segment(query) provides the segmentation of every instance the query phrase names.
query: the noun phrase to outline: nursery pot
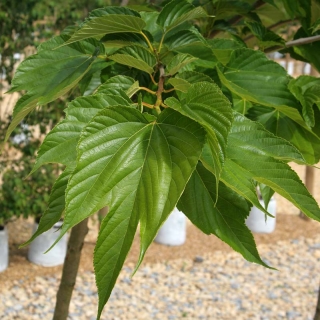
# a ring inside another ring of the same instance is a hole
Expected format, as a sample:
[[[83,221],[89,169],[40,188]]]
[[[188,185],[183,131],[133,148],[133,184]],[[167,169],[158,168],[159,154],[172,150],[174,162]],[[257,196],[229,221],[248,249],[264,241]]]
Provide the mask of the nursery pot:
[[[259,233],[272,233],[275,229],[276,222],[276,218],[273,218],[269,216],[266,217],[265,213],[256,207],[252,207],[252,208],[248,217],[246,220],[246,224],[251,231]],[[276,200],[272,197],[268,205],[267,211],[275,217],[276,215]],[[263,200],[259,200],[260,204],[264,207],[264,202]]]
[[[155,239],[155,242],[166,245],[174,246],[178,246],[184,244],[186,237],[186,216],[182,212],[175,208],[172,212],[159,230],[157,235]]]
[[[3,270],[7,269],[9,260],[9,253],[8,236],[8,232],[6,227],[0,226],[0,272],[5,271]]]
[[[63,222],[58,222],[49,230],[38,236],[35,240],[31,242],[28,253],[28,260],[35,264],[40,265],[46,267],[50,267],[59,265],[63,264],[66,255],[67,249],[67,234],[63,236],[61,240],[47,253],[45,253],[60,235],[59,229]],[[34,223],[33,232],[37,231],[38,223]]]

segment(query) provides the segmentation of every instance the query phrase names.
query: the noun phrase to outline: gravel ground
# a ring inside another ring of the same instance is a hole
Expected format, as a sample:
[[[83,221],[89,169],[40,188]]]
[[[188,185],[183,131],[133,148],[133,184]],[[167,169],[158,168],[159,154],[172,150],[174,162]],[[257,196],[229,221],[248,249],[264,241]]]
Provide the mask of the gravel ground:
[[[319,283],[320,235],[309,239],[301,237],[268,245],[264,244],[258,247],[263,259],[279,271],[270,270],[245,261],[236,253],[219,251],[201,256],[193,260],[172,260],[165,263],[144,264],[131,280],[130,275],[133,269],[133,264],[127,264],[122,271],[108,304],[103,313],[102,319],[217,319],[221,320],[248,319],[268,320],[281,319],[307,320],[312,319],[315,308]],[[0,319],[6,320],[19,319],[52,319],[56,291],[59,281],[57,274],[43,277],[37,277],[25,287],[22,280],[15,280],[11,287],[1,290],[0,303]],[[79,274],[71,305],[69,319],[78,320],[94,320],[97,306],[97,295],[93,272],[84,271]]]

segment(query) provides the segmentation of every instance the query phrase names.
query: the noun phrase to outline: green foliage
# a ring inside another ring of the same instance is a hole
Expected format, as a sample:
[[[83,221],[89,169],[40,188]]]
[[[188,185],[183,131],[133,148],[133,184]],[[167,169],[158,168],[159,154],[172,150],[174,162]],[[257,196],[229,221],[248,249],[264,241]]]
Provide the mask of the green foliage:
[[[202,1],[173,0],[165,5],[159,14],[151,4],[146,12],[138,12],[127,8],[109,7],[93,11],[85,21],[67,35],[58,36],[40,45],[38,52],[20,65],[13,81],[11,91],[28,91],[17,103],[7,137],[24,116],[37,106],[58,99],[70,90],[79,90],[81,95],[66,105],[65,116],[45,138],[39,150],[33,174],[39,173],[43,166],[52,163],[65,166],[65,170],[54,184],[48,207],[41,220],[36,236],[47,230],[64,214],[65,218],[60,237],[77,224],[107,205],[111,210],[102,222],[94,255],[94,262],[99,298],[98,319],[110,294],[133,241],[137,228],[140,223],[140,252],[137,268],[161,226],[175,206],[179,207],[198,228],[207,234],[214,234],[241,254],[246,260],[266,266],[256,249],[254,238],[244,222],[253,204],[268,214],[260,204],[255,188],[260,185],[261,194],[267,203],[274,192],[279,193],[311,218],[320,221],[320,208],[287,162],[313,165],[320,160],[319,115],[319,80],[313,77],[291,78],[282,67],[268,59],[263,49],[285,48],[285,41],[277,28],[272,26],[281,20],[293,17],[299,20],[304,33],[317,32],[317,17],[313,17],[302,0],[289,9],[287,1],[259,1],[252,6],[252,1],[207,1],[201,6]],[[292,52],[317,67],[317,54],[303,50],[303,46],[293,45]],[[263,10],[278,12],[277,21],[267,19]],[[259,45],[260,51],[249,48]],[[218,34],[223,37],[211,39]]]
[[[0,191],[0,225],[8,223],[11,219],[20,217],[27,218],[31,216],[39,218],[46,209],[49,201],[50,189],[56,178],[56,175],[52,172],[52,168],[49,166],[43,166],[39,171],[25,179],[32,168],[32,162],[31,157],[28,157],[26,162],[16,161],[11,164],[11,168],[5,171],[2,177],[2,185]]]

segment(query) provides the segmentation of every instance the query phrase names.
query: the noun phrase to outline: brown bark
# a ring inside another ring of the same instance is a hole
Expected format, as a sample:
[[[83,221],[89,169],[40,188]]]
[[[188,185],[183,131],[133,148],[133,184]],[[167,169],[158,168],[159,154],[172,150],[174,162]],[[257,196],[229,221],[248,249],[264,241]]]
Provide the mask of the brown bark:
[[[66,320],[68,316],[68,312],[72,294],[74,287],[79,266],[81,253],[85,237],[88,232],[88,219],[85,219],[73,228],[72,229],[70,237],[68,244],[68,249],[63,268],[62,275],[58,292],[57,297],[53,320]]]
[[[314,318],[314,320],[320,320],[320,288],[319,286],[318,298],[317,302],[316,311]]]
[[[313,195],[314,183],[314,176],[315,172],[314,167],[308,166],[306,167],[305,176],[305,185],[308,190],[309,191],[311,195]],[[310,220],[304,213],[300,211],[300,212],[299,216],[304,219],[306,220]]]

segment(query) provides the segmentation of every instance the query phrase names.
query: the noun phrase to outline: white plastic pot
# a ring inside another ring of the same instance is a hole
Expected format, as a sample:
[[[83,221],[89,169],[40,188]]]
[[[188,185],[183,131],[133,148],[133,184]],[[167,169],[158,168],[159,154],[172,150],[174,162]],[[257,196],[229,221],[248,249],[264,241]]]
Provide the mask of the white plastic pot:
[[[246,220],[246,224],[251,231],[259,233],[272,233],[275,229],[276,222],[276,218],[273,218],[269,216],[265,217],[265,213],[260,210],[256,207],[252,207],[252,208],[248,217]],[[268,205],[267,211],[275,217],[276,215],[276,200],[272,197]],[[260,204],[264,207],[264,202],[263,200],[259,200]]]
[[[60,235],[59,229],[63,222],[59,222],[54,225],[54,227],[40,235],[32,242],[31,242],[28,253],[28,260],[35,264],[40,265],[46,267],[50,267],[59,265],[63,264],[66,255],[67,249],[67,234],[63,236],[61,240],[47,253],[45,253]],[[38,223],[34,223],[33,232],[37,231]]]
[[[174,246],[178,246],[184,244],[186,239],[186,216],[182,212],[175,208],[172,212],[159,230],[157,235],[155,239],[155,242],[165,245]]]
[[[8,236],[8,232],[6,227],[3,228],[5,229],[0,230],[0,272],[1,272],[7,269],[9,260],[9,253]]]

